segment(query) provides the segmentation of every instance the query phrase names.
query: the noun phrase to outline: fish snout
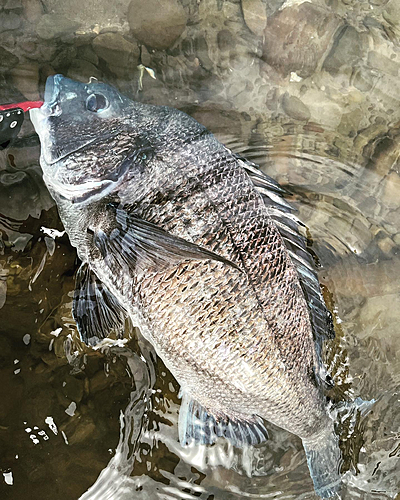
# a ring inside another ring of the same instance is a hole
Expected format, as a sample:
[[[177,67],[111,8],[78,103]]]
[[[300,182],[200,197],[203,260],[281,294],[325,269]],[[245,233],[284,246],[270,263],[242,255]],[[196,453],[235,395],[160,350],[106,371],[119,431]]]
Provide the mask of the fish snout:
[[[65,78],[61,75],[58,74],[53,76],[49,76],[46,81],[44,97],[44,104],[41,109],[42,114],[46,117],[53,116],[58,116],[61,114],[60,99],[60,81]]]
[[[59,74],[55,75],[49,76],[46,81],[44,97],[44,106],[40,109],[45,116],[59,116],[62,111],[61,106],[71,100],[77,98],[84,84],[76,82]]]

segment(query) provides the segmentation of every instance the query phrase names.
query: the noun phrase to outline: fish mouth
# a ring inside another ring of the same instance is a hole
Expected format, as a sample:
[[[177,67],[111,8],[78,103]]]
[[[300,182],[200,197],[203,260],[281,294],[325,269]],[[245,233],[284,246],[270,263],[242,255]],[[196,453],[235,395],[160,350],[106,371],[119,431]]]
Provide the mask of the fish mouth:
[[[46,141],[49,141],[49,134],[47,124],[47,119],[51,116],[57,116],[61,114],[61,109],[58,103],[59,90],[59,86],[58,84],[63,77],[62,75],[54,75],[47,78],[45,86],[44,99],[44,104],[39,108],[30,109],[29,112],[30,119],[34,127],[36,132],[39,136],[42,144],[46,144]]]

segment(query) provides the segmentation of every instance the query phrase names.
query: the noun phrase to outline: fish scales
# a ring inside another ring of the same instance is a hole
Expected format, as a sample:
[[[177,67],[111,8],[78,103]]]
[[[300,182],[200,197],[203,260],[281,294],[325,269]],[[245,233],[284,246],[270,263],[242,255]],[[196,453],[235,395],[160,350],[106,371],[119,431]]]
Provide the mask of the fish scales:
[[[220,160],[213,158],[204,169],[208,175],[201,171],[201,166],[195,166],[202,181],[203,193],[195,193],[195,200],[188,193],[182,201],[179,192],[175,192],[175,200],[170,202],[162,214],[163,201],[159,199],[157,205],[152,204],[152,209],[148,211],[142,209],[141,215],[163,226],[164,218],[171,219],[166,229],[192,239],[193,233],[187,230],[181,222],[181,214],[184,209],[191,220],[196,220],[195,213],[202,213],[203,227],[196,227],[196,243],[210,246],[215,251],[219,251],[232,260],[244,265],[251,282],[258,286],[257,294],[261,307],[268,311],[268,322],[281,351],[282,357],[289,369],[294,361],[303,367],[308,366],[313,362],[309,353],[314,350],[307,309],[294,267],[291,263],[279,233],[269,218],[262,200],[247,176],[232,158],[226,158],[227,154]],[[205,222],[205,213],[210,217],[209,222]],[[292,350],[297,350],[298,357],[293,356]],[[226,239],[230,239],[230,246],[226,245]],[[155,193],[148,193],[151,198]],[[197,207],[193,212],[190,207]],[[209,234],[211,238],[203,238]],[[192,174],[186,169],[187,175]],[[174,218],[169,216],[174,212]],[[293,342],[288,342],[289,337]]]
[[[138,284],[141,307],[151,331],[151,340],[157,346],[159,354],[174,373],[178,373],[183,358],[192,359],[196,366],[190,366],[185,374],[181,371],[177,377],[188,389],[197,380],[198,366],[209,365],[209,360],[218,358],[219,351],[212,348],[220,341],[219,336],[214,337],[212,323],[218,321],[223,330],[238,333],[230,337],[230,342],[237,340],[235,356],[250,363],[253,370],[259,368],[252,389],[264,391],[270,386],[268,368],[273,362],[280,370],[281,376],[289,378],[293,363],[297,363],[310,393],[313,388],[308,378],[313,349],[308,314],[295,271],[289,260],[278,232],[270,221],[262,200],[249,179],[226,149],[219,160],[215,156],[203,167],[195,165],[197,175],[195,183],[201,178],[202,192],[195,192],[196,199],[192,201],[189,188],[192,163],[188,163],[179,178],[179,182],[186,181],[183,201],[176,191],[174,200],[160,195],[173,191],[169,175],[157,180],[157,193],[150,182],[142,182],[150,187],[147,194],[141,193],[139,215],[163,227],[173,234],[191,239],[191,233],[179,222],[183,205],[190,216],[191,205],[202,214],[201,223],[197,222],[195,243],[207,245],[214,251],[218,248],[221,231],[231,243],[232,255],[226,246],[220,250],[225,257],[244,265],[246,273],[218,268],[219,264],[207,270],[207,276],[214,276],[212,285],[203,283],[202,273],[193,275],[184,285],[191,288],[189,295],[203,302],[202,314],[193,317],[191,302],[187,303],[178,283],[182,280],[171,279],[170,272],[166,273],[169,278],[161,295],[159,291],[160,283],[159,278],[153,287],[147,278]],[[322,419],[318,412],[311,423],[311,410],[308,403],[299,414],[299,427],[294,424],[293,412],[289,424],[301,436]],[[196,399],[212,411],[209,401],[222,399],[213,393],[214,380],[210,376],[210,366],[207,378],[202,385],[209,397],[205,398],[196,390]],[[212,313],[222,304],[230,302],[233,295],[241,305],[242,317],[234,313],[230,316]],[[275,376],[272,398],[267,396],[261,405],[276,413],[272,400],[282,389],[277,385]],[[236,359],[232,356],[224,374],[226,378],[237,377]],[[251,359],[248,355],[255,343],[258,347],[256,353],[262,355],[265,366],[259,364],[261,358]],[[284,335],[302,336],[301,342],[284,342]],[[295,389],[288,396],[293,402],[293,408],[300,403]],[[246,409],[249,415],[261,412],[253,404]],[[199,334],[199,330],[206,331],[207,345]],[[271,415],[268,419],[282,425],[282,420]],[[203,239],[203,234],[213,234],[213,241]],[[267,267],[260,266],[260,255],[264,257]],[[287,287],[294,289],[297,293],[287,293]],[[194,263],[192,269],[206,265]],[[281,314],[284,308],[289,309],[289,314]],[[238,213],[243,224],[238,227]],[[295,378],[300,379],[299,372],[294,371]],[[196,282],[200,283],[199,287],[192,289]],[[239,379],[238,384],[244,386],[244,381]],[[254,321],[249,321],[249,316],[255,316]],[[256,294],[252,285],[258,285]],[[214,295],[213,302],[206,299]],[[191,339],[188,346],[185,338]],[[175,350],[168,349],[171,344]]]
[[[131,101],[109,86],[96,82],[81,84],[58,75],[47,79],[44,108],[30,113],[42,143],[41,160],[45,181],[58,206],[65,228],[83,263],[77,277],[73,311],[82,339],[96,344],[114,328],[119,332],[123,330],[124,317],[129,316],[150,342],[181,385],[182,399],[179,420],[179,437],[183,445],[193,440],[197,443],[210,443],[219,437],[230,439],[234,445],[256,444],[266,439],[265,419],[301,437],[316,492],[324,498],[338,492],[340,452],[320,378],[321,366],[313,336],[312,316],[318,319],[318,332],[323,338],[328,316],[310,258],[297,228],[298,222],[281,196],[282,190],[276,183],[222,145],[203,127],[185,114],[169,108],[148,106]],[[97,310],[106,323],[94,316]]]

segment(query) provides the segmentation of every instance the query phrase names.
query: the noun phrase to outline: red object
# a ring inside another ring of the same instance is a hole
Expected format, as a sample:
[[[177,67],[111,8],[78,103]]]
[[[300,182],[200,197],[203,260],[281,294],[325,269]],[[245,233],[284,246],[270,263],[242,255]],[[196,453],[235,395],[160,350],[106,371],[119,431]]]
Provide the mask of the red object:
[[[26,101],[21,103],[11,104],[0,105],[0,111],[2,110],[6,110],[17,109],[17,108],[21,109],[25,112],[26,112],[30,109],[35,108],[39,108],[43,105],[43,101]]]

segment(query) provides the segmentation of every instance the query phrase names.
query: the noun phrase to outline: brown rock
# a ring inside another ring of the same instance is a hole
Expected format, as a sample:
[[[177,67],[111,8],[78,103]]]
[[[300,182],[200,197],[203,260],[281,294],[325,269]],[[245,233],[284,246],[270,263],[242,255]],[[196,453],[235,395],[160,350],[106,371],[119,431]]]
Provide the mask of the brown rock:
[[[294,5],[277,12],[272,16],[268,18],[267,26],[264,32],[265,38],[262,59],[286,77],[290,72],[295,72],[300,76],[304,78],[312,74],[316,68],[318,63],[326,51],[334,33],[341,22],[340,18],[322,8],[307,2],[299,5]]]
[[[339,30],[334,43],[325,61],[324,62],[323,69],[334,75],[338,74],[342,67],[348,67],[352,69],[359,63],[364,56],[365,47],[368,47],[368,39],[366,33],[359,33],[353,26],[347,26],[340,30]]]
[[[91,77],[94,77],[101,80],[102,74],[95,65],[85,60],[79,59],[75,59],[71,64],[68,69],[66,77],[83,82],[89,81]]]
[[[53,14],[44,14],[40,19],[36,26],[36,32],[39,37],[45,40],[49,40],[59,38],[64,35],[72,34],[79,27],[79,23],[71,20],[69,18]]]
[[[382,198],[383,203],[390,208],[396,208],[399,206],[400,194],[400,176],[394,171],[389,174],[385,180]]]
[[[11,30],[14,30],[20,27],[21,23],[21,17],[17,14],[13,12],[9,12],[9,13],[2,12],[1,17],[0,28],[0,32]]]
[[[121,34],[109,32],[98,35],[92,42],[93,49],[96,55],[108,63],[113,72],[120,73],[119,69],[124,71],[137,65],[139,54],[139,48],[135,45],[125,39]]]
[[[19,60],[18,57],[13,54],[2,47],[0,45],[0,69],[4,69],[12,67],[18,64]]]
[[[25,63],[15,67],[11,72],[13,84],[28,100],[35,100],[39,99],[39,65],[35,63]]]
[[[18,9],[22,8],[22,4],[21,0],[8,0],[5,5],[4,8],[7,10],[11,10]]]
[[[31,23],[36,23],[43,14],[43,8],[41,3],[40,0],[23,0],[23,2],[24,14],[27,20]]]
[[[232,34],[229,30],[225,29],[219,32],[218,33],[217,38],[218,48],[223,52],[229,52],[234,46],[234,38]]]
[[[150,47],[161,50],[165,50],[174,44],[186,27],[187,19],[186,13],[180,3],[176,0],[132,0],[129,6],[128,13],[128,21],[131,29],[135,37],[142,43]]]
[[[370,51],[368,54],[368,63],[370,67],[375,69],[384,73],[388,73],[394,76],[398,76],[398,63],[392,60],[380,53],[375,51]]]
[[[282,107],[286,114],[292,118],[296,120],[306,121],[310,119],[311,114],[307,106],[298,98],[294,96],[291,96],[287,93],[285,93],[282,99]]]
[[[262,36],[267,24],[266,6],[262,2],[261,0],[242,0],[241,4],[244,18],[246,24],[251,31],[258,36]]]

